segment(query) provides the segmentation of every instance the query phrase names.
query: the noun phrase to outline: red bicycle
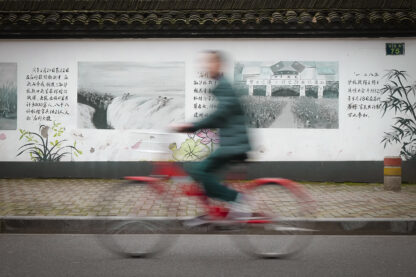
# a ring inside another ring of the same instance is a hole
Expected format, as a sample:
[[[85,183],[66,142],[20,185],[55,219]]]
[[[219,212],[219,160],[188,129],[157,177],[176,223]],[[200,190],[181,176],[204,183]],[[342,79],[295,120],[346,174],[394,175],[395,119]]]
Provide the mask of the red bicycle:
[[[99,237],[104,246],[113,252],[126,257],[147,257],[161,252],[170,247],[179,233],[196,233],[201,232],[213,234],[224,233],[230,234],[237,247],[247,254],[265,258],[284,258],[298,253],[307,246],[314,231],[311,216],[314,210],[314,203],[305,190],[301,185],[291,180],[280,178],[262,178],[249,181],[235,181],[231,184],[235,189],[248,193],[253,214],[250,218],[234,221],[227,220],[228,209],[221,203],[208,199],[200,186],[192,182],[177,163],[165,162],[155,162],[150,176],[127,176],[123,182],[119,182],[106,192],[103,199],[104,203],[110,207],[110,217],[105,220],[106,233]],[[186,216],[189,205],[194,210],[208,214],[215,219],[203,225],[192,228],[183,227],[192,217]],[[127,212],[123,218],[119,216],[120,210]],[[114,209],[115,216],[111,216],[111,209]]]

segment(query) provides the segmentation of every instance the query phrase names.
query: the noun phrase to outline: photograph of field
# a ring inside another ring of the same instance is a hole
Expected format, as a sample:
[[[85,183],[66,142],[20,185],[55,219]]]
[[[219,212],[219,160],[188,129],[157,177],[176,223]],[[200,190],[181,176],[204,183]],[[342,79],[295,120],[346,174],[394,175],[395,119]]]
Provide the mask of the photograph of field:
[[[17,63],[0,63],[0,130],[15,130],[17,127]]]
[[[164,128],[175,122],[183,122],[185,118],[185,67],[183,62],[162,62],[150,63],[128,62],[78,62],[78,89],[77,93],[78,111],[78,128],[110,129],[157,129]]]
[[[249,126],[253,128],[301,128],[334,129],[339,128],[339,85],[338,62],[315,62],[293,61],[261,62],[256,61],[252,62],[236,62],[234,68],[234,85],[237,91],[242,97],[242,102],[247,114]]]

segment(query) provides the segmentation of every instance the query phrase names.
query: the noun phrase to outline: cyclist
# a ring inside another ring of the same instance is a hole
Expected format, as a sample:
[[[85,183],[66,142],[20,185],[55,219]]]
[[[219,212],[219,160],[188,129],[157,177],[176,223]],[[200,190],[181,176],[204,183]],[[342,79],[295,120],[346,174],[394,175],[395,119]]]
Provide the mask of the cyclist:
[[[215,128],[219,128],[220,147],[211,154],[204,161],[189,164],[185,168],[191,177],[203,185],[206,194],[209,198],[213,198],[225,201],[230,203],[230,209],[227,218],[231,220],[250,216],[251,212],[247,202],[247,196],[222,184],[218,174],[219,169],[223,168],[233,160],[239,160],[244,161],[247,157],[247,152],[250,151],[250,146],[246,123],[245,115],[241,105],[237,94],[222,73],[225,62],[225,57],[220,51],[205,51],[203,57],[204,67],[211,78],[217,80],[217,85],[212,91],[218,102],[217,109],[207,117],[195,123],[185,123],[173,126],[174,129],[179,132],[194,132],[200,129]],[[204,215],[194,219],[189,225],[197,225],[213,219],[208,215]]]

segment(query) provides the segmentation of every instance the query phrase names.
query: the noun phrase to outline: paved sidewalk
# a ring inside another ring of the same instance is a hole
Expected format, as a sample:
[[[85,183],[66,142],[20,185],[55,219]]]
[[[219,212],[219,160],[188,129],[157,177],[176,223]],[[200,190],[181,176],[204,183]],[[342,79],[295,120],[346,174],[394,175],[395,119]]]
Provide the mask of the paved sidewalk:
[[[130,186],[114,203],[107,195],[110,188],[122,180],[96,179],[0,179],[0,216],[105,216],[109,215],[130,216],[193,216],[201,213],[203,209],[196,198],[182,197],[168,203],[168,208],[164,209],[157,197],[148,186],[138,185]],[[313,217],[324,218],[416,218],[416,185],[403,185],[401,192],[383,191],[383,184],[364,184],[360,185],[336,184],[319,184],[304,184],[309,193],[318,205],[317,210]],[[273,195],[267,195],[271,199],[266,199],[270,205],[276,205],[283,212],[290,211],[291,200],[276,202],[272,200]],[[180,185],[170,185],[171,192],[180,190]],[[243,186],[245,182],[234,182],[235,187]]]

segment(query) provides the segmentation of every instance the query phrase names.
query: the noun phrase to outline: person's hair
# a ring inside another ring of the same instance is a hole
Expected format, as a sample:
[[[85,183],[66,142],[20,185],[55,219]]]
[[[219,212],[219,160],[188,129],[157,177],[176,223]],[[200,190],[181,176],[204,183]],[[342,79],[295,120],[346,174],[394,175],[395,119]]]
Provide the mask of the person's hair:
[[[226,62],[226,56],[224,52],[217,50],[205,50],[203,53],[215,55],[215,56],[221,64],[225,64]]]

